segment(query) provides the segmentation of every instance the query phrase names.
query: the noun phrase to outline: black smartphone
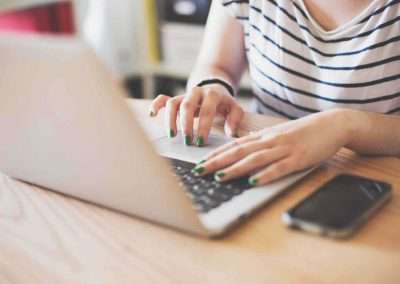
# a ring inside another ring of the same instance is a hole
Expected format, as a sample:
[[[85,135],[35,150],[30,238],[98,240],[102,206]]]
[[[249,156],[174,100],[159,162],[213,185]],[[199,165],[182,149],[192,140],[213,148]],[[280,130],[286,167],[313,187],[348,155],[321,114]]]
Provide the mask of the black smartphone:
[[[353,234],[358,227],[364,222],[386,202],[390,199],[392,190],[390,184],[363,177],[343,174],[335,177],[323,185],[319,189],[282,215],[283,222],[291,227],[318,234],[340,238],[346,238]]]

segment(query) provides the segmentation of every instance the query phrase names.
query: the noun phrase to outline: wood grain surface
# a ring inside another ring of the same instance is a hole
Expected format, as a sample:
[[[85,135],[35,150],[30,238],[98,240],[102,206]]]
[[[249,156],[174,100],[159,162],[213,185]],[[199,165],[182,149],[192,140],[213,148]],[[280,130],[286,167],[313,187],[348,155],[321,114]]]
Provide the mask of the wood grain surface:
[[[0,175],[0,283],[145,283],[386,283],[400,283],[400,160],[396,158],[370,158],[360,157],[347,150],[343,150],[318,169],[250,218],[241,226],[222,239],[214,240],[199,239],[89,204]],[[327,180],[340,172],[359,174],[386,181],[393,185],[394,194],[392,200],[350,240],[338,241],[306,234],[288,229],[282,224],[280,217],[283,212],[310,193]],[[161,133],[160,122],[162,118],[150,119],[146,116],[148,101],[129,101],[131,106],[143,124]],[[246,115],[242,133],[278,122],[278,120],[254,115]]]

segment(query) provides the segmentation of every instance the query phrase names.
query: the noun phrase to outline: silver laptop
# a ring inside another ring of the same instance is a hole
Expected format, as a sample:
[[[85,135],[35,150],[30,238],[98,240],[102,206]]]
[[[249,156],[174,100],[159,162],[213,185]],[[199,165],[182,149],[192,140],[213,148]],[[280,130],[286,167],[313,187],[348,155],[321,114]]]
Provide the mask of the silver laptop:
[[[198,161],[210,150],[227,141],[223,136],[211,135],[209,146],[202,148],[183,146],[179,137],[171,140],[161,135],[154,135],[144,131],[125,101],[123,90],[90,49],[77,40],[0,35],[0,42],[0,132],[0,170],[12,177],[112,209],[184,231],[203,236],[218,236],[302,177],[305,173],[293,175],[264,187],[250,188],[246,178],[223,184],[213,181],[211,177],[199,178],[190,173],[193,163]]]

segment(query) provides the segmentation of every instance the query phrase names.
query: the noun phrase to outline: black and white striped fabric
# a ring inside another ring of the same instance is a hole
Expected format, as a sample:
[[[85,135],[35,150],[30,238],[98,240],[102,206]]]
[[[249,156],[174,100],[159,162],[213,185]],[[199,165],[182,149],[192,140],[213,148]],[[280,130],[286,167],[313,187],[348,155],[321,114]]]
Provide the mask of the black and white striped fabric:
[[[262,113],[282,116],[293,119],[316,112],[339,107],[357,109],[388,114],[400,114],[400,0],[374,0],[364,11],[347,23],[332,31],[326,31],[313,19],[302,0],[219,0],[244,27],[246,51],[258,111]]]

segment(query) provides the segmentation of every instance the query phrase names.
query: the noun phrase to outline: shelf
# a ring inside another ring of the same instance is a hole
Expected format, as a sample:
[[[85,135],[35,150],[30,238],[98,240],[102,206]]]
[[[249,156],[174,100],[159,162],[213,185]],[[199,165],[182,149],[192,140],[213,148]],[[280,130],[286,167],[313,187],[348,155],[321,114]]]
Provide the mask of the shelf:
[[[56,2],[60,2],[56,0],[3,0],[1,1],[0,2],[0,11],[14,10],[21,9],[31,8],[32,7],[49,3]]]
[[[156,75],[160,75],[179,78],[180,79],[186,79],[189,77],[191,70],[192,67],[180,65],[181,66],[171,66],[164,64],[160,63],[162,64],[155,65],[155,64],[151,65],[149,64],[147,68],[147,72],[150,76],[151,74]],[[246,72],[243,77],[241,83],[241,88],[251,89],[251,81],[248,73]]]

